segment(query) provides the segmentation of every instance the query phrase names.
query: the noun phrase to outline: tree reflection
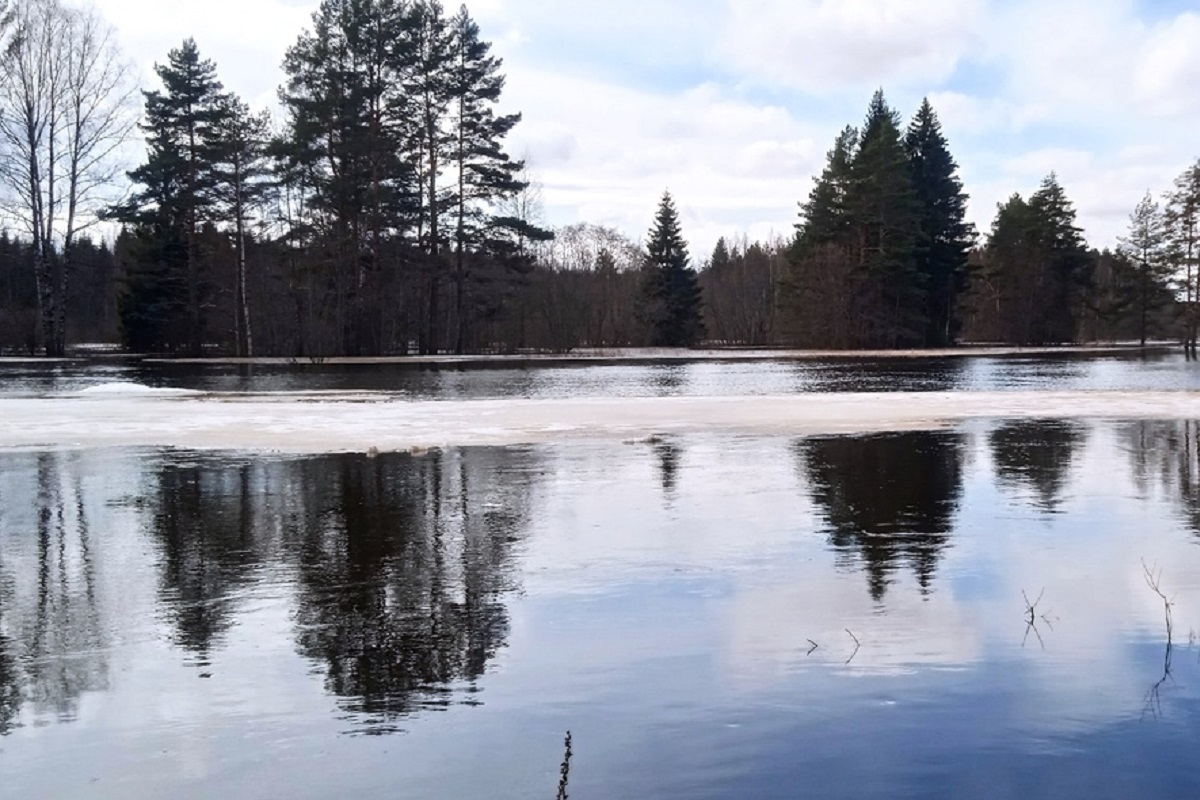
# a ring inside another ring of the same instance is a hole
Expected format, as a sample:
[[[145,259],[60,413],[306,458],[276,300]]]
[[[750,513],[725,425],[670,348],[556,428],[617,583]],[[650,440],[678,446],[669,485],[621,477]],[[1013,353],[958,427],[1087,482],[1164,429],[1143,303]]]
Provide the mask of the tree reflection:
[[[32,541],[32,547],[13,547],[15,553],[28,553],[31,561],[0,570],[0,734],[8,733],[17,722],[22,707],[28,703],[37,715],[50,715],[62,721],[75,719],[82,694],[108,688],[108,667],[104,629],[98,602],[90,523],[76,455],[42,454],[30,457],[19,456],[4,466],[11,486],[18,486],[13,496],[4,498],[1,538]]]
[[[15,658],[13,641],[3,633],[11,616],[12,600],[11,583],[0,570],[0,736],[7,735],[13,729],[22,704],[21,678]]]
[[[1188,420],[1141,420],[1123,425],[1120,429],[1121,440],[1130,457],[1134,484],[1141,495],[1148,495],[1157,487],[1168,500],[1175,503],[1184,522],[1193,531],[1200,535],[1200,422]]]
[[[410,456],[348,457],[304,463],[302,482],[309,497],[316,498],[318,510],[299,533],[300,575],[297,624],[299,651],[324,665],[327,689],[342,698],[348,710],[372,715],[371,732],[389,731],[398,717],[423,708],[447,706],[452,684],[465,681],[468,693],[506,640],[509,622],[502,594],[510,588],[509,553],[527,524],[528,470],[517,469],[526,458],[522,451],[470,449],[415,458]]]
[[[665,498],[670,502],[674,499],[676,492],[680,462],[682,450],[673,439],[658,437],[653,442],[654,453],[658,460],[660,481]]]
[[[1077,423],[1054,420],[1024,420],[1004,423],[990,433],[989,443],[1000,483],[1015,488],[1024,486],[1033,492],[1036,507],[1048,512],[1056,511],[1069,480],[1075,453],[1086,441],[1086,429]]]
[[[175,643],[198,655],[203,664],[224,633],[232,624],[236,590],[247,582],[255,557],[256,535],[252,529],[253,505],[260,500],[251,488],[251,466],[213,462],[205,464],[167,463],[158,471],[153,510],[153,531],[162,548],[161,592],[164,610],[175,630]]]
[[[899,564],[907,564],[913,571],[923,592],[929,591],[942,551],[948,545],[952,522],[961,495],[963,439],[958,433],[912,432],[860,437],[829,437],[804,440],[797,445],[799,460],[810,484],[812,499],[825,517],[832,545],[854,564],[860,563],[866,572],[871,596],[881,602]]]

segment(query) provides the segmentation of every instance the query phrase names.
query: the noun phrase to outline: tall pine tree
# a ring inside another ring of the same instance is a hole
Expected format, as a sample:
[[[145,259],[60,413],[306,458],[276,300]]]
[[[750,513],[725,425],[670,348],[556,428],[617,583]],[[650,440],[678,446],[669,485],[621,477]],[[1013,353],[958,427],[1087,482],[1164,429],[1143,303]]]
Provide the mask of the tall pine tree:
[[[703,339],[705,332],[702,314],[702,294],[696,274],[690,267],[687,246],[683,239],[677,211],[670,193],[664,191],[654,223],[649,233],[643,290],[643,317],[650,327],[651,345],[663,347],[693,347]]]
[[[210,325],[206,309],[214,289],[200,246],[200,228],[214,219],[212,156],[226,99],[212,61],[201,58],[195,41],[187,38],[180,48],[170,50],[167,64],[154,67],[164,89],[145,92],[145,117],[141,127],[147,141],[147,161],[128,174],[132,181],[142,187],[129,201],[111,213],[117,220],[134,226],[136,243],[121,306],[126,343],[138,349],[182,348],[192,355],[200,354]]]

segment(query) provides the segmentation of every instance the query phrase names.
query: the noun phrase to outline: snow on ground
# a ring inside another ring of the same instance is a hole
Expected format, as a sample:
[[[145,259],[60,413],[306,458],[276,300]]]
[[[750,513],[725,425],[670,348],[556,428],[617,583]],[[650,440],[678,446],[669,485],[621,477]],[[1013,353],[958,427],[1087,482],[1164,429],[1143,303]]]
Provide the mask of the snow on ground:
[[[404,450],[455,445],[507,445],[593,438],[616,440],[641,439],[657,435],[704,432],[767,435],[804,435],[930,429],[978,418],[1200,418],[1200,395],[1184,392],[1031,392],[819,394],[746,397],[602,398],[537,400],[407,401],[386,393],[164,395],[144,392],[105,394],[92,392],[38,399],[0,399],[0,448],[147,446],[303,453]]]

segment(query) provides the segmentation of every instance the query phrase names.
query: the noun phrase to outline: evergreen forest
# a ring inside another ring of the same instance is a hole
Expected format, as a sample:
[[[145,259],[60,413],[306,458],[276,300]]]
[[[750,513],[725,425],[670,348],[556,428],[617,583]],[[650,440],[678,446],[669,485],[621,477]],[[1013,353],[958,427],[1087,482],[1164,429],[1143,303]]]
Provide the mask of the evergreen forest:
[[[555,228],[545,222],[535,174],[506,144],[522,115],[500,111],[506,81],[502,59],[465,6],[453,12],[435,0],[324,0],[284,59],[276,109],[257,111],[223,85],[220,69],[191,38],[162,56],[154,87],[135,87],[109,27],[95,13],[51,0],[8,0],[0,17],[5,68],[0,76],[0,182],[6,228],[0,238],[0,351],[57,356],[80,344],[113,343],[138,354],[307,357],[574,351],[581,348],[672,347],[940,348],[968,342],[1026,345],[1171,339],[1195,350],[1200,324],[1200,162],[1187,168],[1164,194],[1146,193],[1117,249],[1096,250],[1084,238],[1067,191],[1053,172],[1029,195],[1014,194],[997,208],[989,231],[976,231],[966,220],[968,195],[935,108],[926,100],[908,120],[878,91],[861,120],[839,132],[815,181],[796,175],[797,213],[793,235],[763,242],[731,234],[702,256],[690,254],[676,197],[665,191],[641,241],[586,221]]]

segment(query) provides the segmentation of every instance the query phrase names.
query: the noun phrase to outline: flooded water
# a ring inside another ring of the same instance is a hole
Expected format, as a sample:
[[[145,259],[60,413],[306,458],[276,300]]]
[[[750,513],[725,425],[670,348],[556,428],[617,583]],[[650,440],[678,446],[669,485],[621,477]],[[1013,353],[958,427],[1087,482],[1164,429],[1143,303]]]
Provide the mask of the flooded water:
[[[130,359],[66,361],[56,365],[0,361],[0,397],[53,395],[118,381],[207,392],[389,392],[408,399],[453,400],[509,398],[542,399],[613,397],[755,396],[815,392],[912,392],[1053,390],[1068,391],[1200,390],[1200,363],[1188,361],[1177,351],[1153,350],[1143,354],[1134,351],[1096,355],[1078,353],[934,358],[894,358],[772,359],[739,361],[647,362],[605,364],[537,361],[518,364],[502,360],[489,364],[337,364],[309,363],[264,365],[192,364]]]
[[[944,428],[841,436],[756,436],[695,433],[628,443],[600,439],[510,447],[448,447],[418,454],[288,456],[143,448],[0,451],[0,794],[16,797],[554,798],[566,731],[572,734],[571,798],[1200,796],[1194,758],[1200,739],[1200,423],[1188,420],[980,419]],[[1189,380],[1183,362],[1075,363],[1046,387],[1101,382],[1107,369],[1116,383]],[[986,368],[968,363],[944,367],[970,374]]]

